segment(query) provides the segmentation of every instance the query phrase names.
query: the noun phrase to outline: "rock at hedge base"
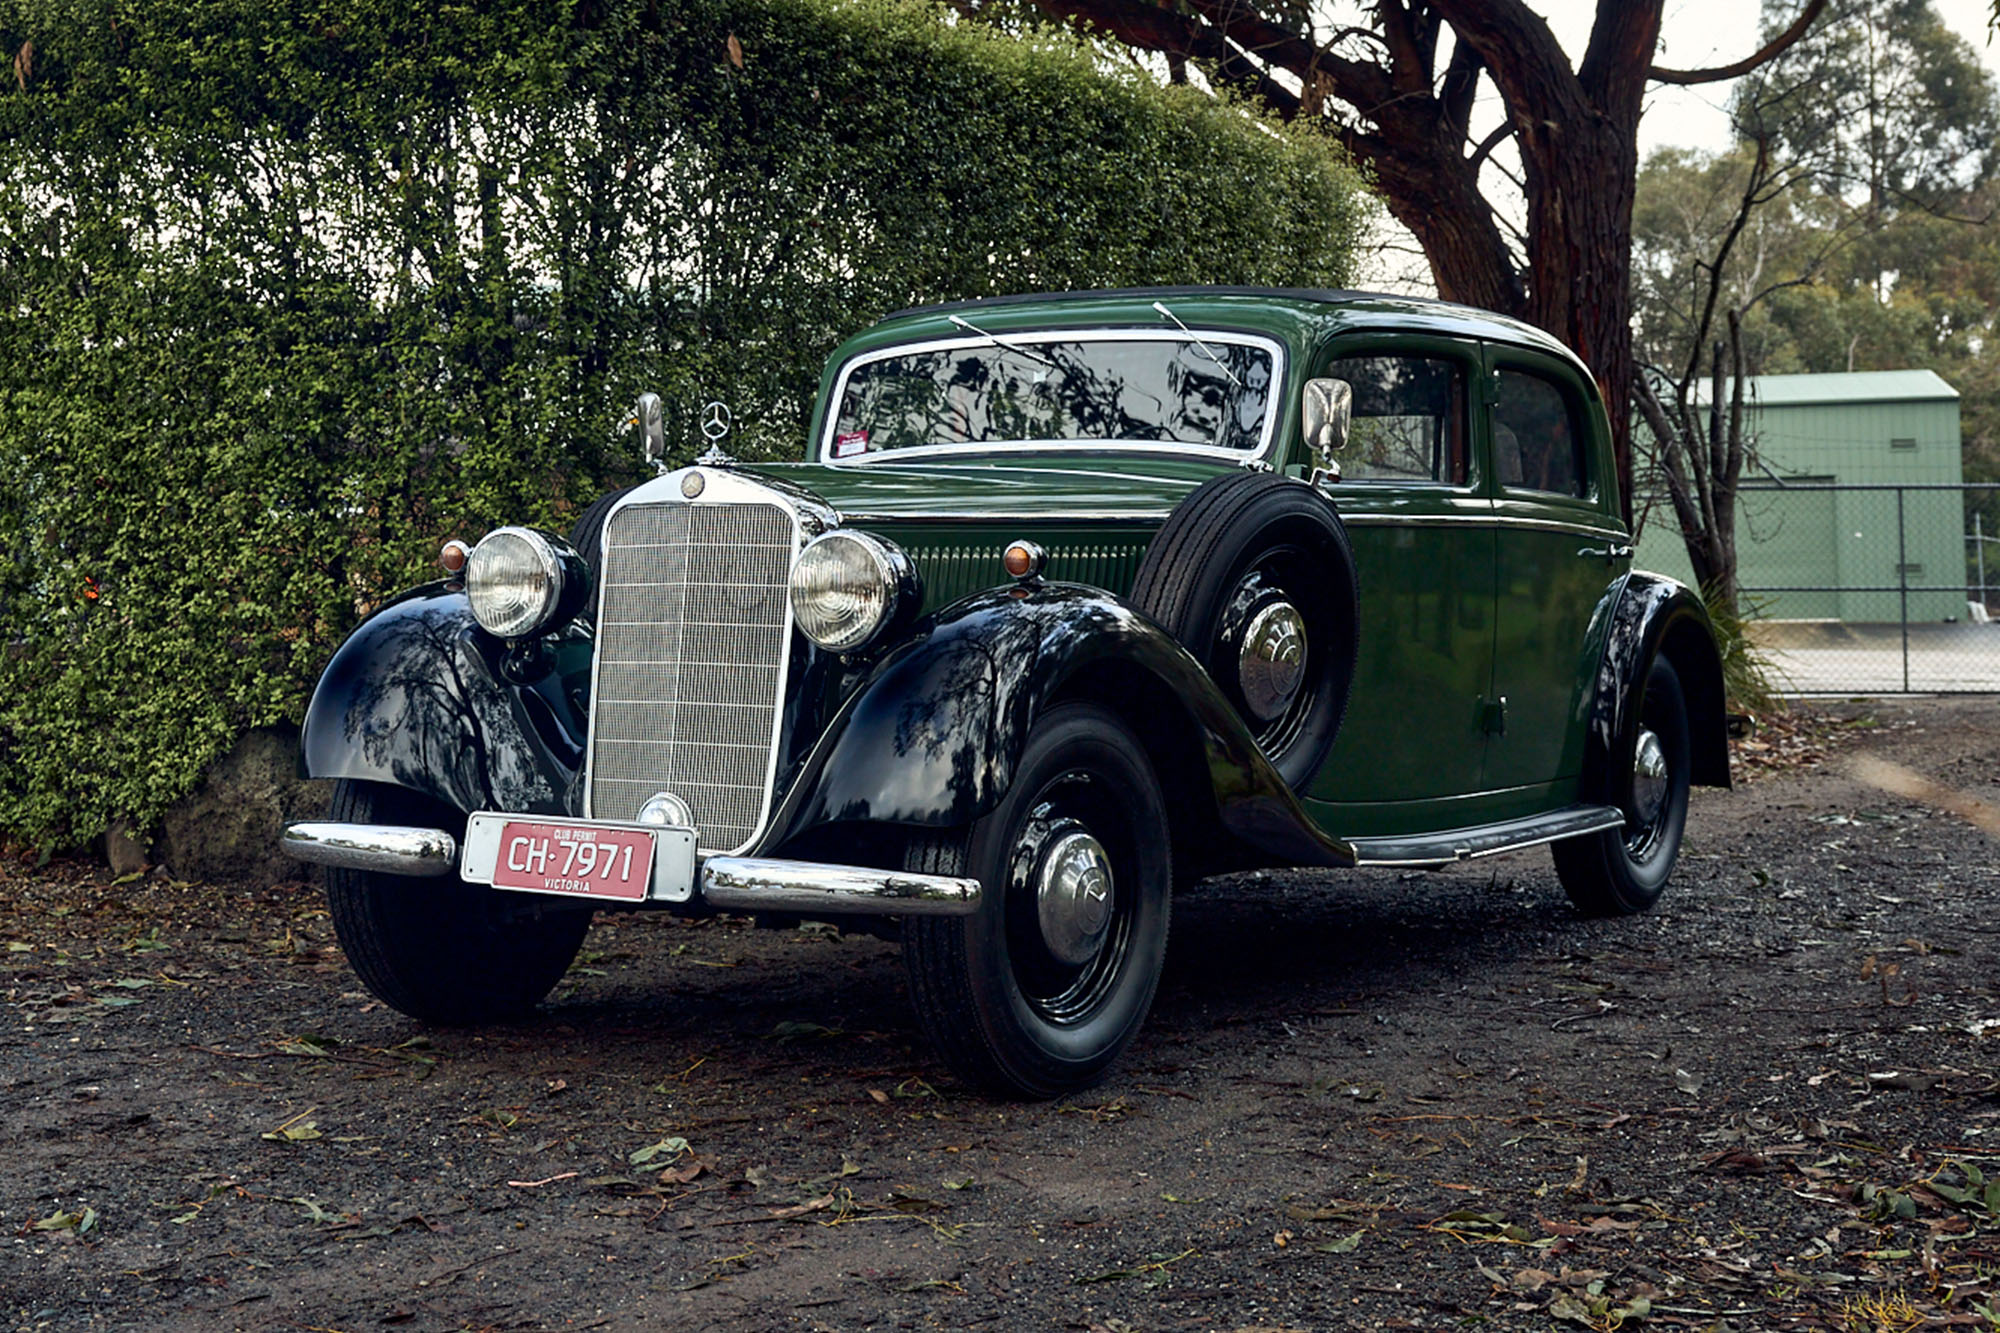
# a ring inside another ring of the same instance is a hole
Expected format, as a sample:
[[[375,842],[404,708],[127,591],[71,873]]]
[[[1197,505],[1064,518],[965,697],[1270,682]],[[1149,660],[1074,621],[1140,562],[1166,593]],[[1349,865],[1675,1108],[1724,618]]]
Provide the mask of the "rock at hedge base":
[[[167,813],[154,851],[176,877],[209,880],[238,880],[265,883],[302,879],[305,867],[278,851],[278,836],[285,821],[323,816],[332,784],[297,777],[298,732],[291,727],[266,727],[247,732],[221,761],[212,766],[195,792],[178,803]]]
[[[103,836],[103,848],[106,861],[113,873],[120,877],[142,873],[148,868],[150,861],[148,845],[131,819],[114,819]]]

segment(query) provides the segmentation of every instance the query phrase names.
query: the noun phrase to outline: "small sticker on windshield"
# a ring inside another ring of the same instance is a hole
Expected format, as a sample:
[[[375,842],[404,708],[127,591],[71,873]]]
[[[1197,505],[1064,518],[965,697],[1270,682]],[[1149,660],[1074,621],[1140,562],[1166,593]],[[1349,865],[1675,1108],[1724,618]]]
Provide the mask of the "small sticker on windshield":
[[[866,430],[838,433],[833,440],[832,454],[834,458],[844,458],[867,452],[868,448],[869,434]]]

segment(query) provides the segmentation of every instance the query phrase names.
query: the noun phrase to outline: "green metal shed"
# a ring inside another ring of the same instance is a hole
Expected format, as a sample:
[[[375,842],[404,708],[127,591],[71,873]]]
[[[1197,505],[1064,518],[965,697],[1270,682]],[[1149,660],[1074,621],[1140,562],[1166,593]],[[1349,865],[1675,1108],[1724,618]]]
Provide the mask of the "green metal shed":
[[[1766,619],[1893,623],[1901,618],[1905,597],[1912,622],[1964,617],[1966,539],[1964,495],[1958,490],[1903,490],[1899,486],[1960,486],[1963,480],[1958,392],[1931,370],[1759,376],[1747,382],[1748,428],[1758,461],[1746,469],[1738,516],[1739,578],[1745,589],[1782,588],[1788,591],[1752,594]],[[1638,548],[1638,564],[1685,579],[1692,576],[1671,507],[1662,493],[1650,504]]]

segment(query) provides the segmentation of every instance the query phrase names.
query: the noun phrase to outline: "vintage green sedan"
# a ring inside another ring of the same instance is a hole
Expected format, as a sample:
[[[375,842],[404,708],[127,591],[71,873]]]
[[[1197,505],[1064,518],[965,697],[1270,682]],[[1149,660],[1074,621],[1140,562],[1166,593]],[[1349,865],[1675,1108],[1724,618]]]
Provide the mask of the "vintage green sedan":
[[[804,463],[740,465],[718,451],[669,469],[658,399],[643,398],[635,420],[659,476],[592,505],[569,538],[509,526],[443,552],[448,579],[407,592],[361,626],[328,665],[304,724],[303,770],[337,782],[330,818],[288,827],[285,848],[323,866],[338,936],[361,979],[381,999],[418,1019],[457,1024],[515,1016],[538,1003],[571,962],[594,909],[751,913],[771,923],[825,918],[900,935],[921,1027],[957,1074],[1002,1095],[1053,1096],[1098,1080],[1140,1029],[1163,965],[1173,889],[1199,875],[1256,866],[1426,867],[1549,843],[1562,884],[1585,913],[1636,913],[1663,891],[1683,836],[1690,785],[1730,782],[1718,651],[1700,600],[1670,579],[1633,570],[1600,395],[1575,355],[1535,328],[1460,306],[1352,293],[1205,288],[1070,293],[919,308],[888,317],[839,348],[826,368]],[[699,423],[714,437],[729,415],[712,403]]]

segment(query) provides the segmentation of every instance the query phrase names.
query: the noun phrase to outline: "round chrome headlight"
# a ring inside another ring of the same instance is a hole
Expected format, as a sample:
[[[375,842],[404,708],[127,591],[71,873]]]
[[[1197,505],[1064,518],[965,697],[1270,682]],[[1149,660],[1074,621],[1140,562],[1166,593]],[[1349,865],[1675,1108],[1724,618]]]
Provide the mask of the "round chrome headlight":
[[[790,583],[790,598],[796,625],[816,644],[831,651],[846,652],[861,647],[878,634],[896,610],[908,559],[888,543],[863,532],[836,529],[809,542],[794,566]]]
[[[517,638],[536,632],[548,624],[562,602],[566,584],[565,565],[552,542],[540,533],[517,527],[503,527],[486,534],[473,549],[465,565],[464,584],[474,616],[484,629],[500,637]]]

